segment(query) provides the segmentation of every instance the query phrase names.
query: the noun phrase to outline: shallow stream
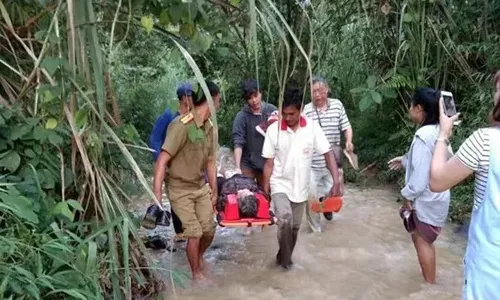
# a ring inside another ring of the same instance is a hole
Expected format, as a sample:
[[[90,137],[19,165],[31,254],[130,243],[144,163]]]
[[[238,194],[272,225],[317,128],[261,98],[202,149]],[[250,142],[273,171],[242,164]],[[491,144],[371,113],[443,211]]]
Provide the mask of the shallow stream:
[[[462,279],[462,259],[465,247],[465,236],[455,233],[457,227],[449,223],[435,243],[437,254],[437,285],[428,285],[423,280],[411,238],[405,230],[399,217],[396,191],[385,188],[381,189],[347,186],[342,210],[329,222],[323,219],[323,233],[309,233],[303,223],[293,257],[295,265],[291,271],[283,271],[273,264],[277,250],[276,227],[254,228],[253,234],[246,236],[241,229],[230,229],[218,227],[215,240],[205,255],[208,267],[208,276],[213,284],[204,287],[194,286],[187,280],[184,287],[176,285],[175,292],[177,299],[316,299],[420,299],[429,300],[460,299]],[[185,243],[175,243],[176,251],[172,253],[167,251],[151,251],[159,265],[189,274],[189,268],[185,254]],[[172,290],[169,286],[168,298],[173,299]],[[166,277],[171,273],[165,272]]]

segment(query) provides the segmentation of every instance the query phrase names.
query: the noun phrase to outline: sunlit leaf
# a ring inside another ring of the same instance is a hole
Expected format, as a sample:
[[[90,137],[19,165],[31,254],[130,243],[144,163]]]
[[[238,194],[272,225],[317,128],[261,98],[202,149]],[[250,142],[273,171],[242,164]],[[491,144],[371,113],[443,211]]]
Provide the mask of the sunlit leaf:
[[[69,207],[67,202],[59,202],[54,209],[54,214],[57,215],[61,215],[65,217],[71,221],[73,221],[74,217],[74,216]]]
[[[87,123],[88,120],[87,116],[87,112],[84,110],[80,110],[76,113],[75,120],[76,126],[80,129],[84,127]]]
[[[168,10],[163,10],[160,15],[159,21],[161,25],[166,26],[168,26],[170,22],[170,16]]]
[[[234,6],[238,6],[238,5],[240,2],[240,0],[230,0],[230,3]]]
[[[181,35],[187,37],[192,37],[196,32],[197,34],[195,25],[192,23],[181,24],[179,31]]]
[[[52,118],[49,118],[46,123],[45,126],[46,129],[52,129],[56,128],[58,123],[56,119]]]
[[[145,29],[148,34],[152,31],[154,23],[152,16],[142,16],[141,19],[141,23],[142,25]]]
[[[51,91],[49,90],[45,90],[43,93],[44,102],[49,102],[55,98]]]
[[[84,211],[83,207],[82,207],[81,203],[75,200],[67,200],[68,205],[75,209],[75,210]]]

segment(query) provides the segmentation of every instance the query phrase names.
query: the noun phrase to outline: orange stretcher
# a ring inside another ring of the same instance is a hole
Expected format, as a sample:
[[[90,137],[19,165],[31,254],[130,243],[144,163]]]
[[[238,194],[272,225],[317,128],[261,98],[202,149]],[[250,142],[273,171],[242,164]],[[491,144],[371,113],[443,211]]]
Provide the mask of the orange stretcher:
[[[342,207],[343,203],[343,199],[340,197],[329,197],[322,201],[316,201],[312,202],[311,206],[311,210],[316,213],[335,212],[335,213],[339,212]]]
[[[262,194],[257,193],[255,195],[258,201],[258,209],[256,218],[240,218],[239,212],[239,208],[237,200],[237,194],[232,194],[227,196],[226,203],[223,211],[217,212],[217,221],[220,227],[243,227],[266,226],[274,224],[273,217],[269,210],[269,202],[266,197]]]

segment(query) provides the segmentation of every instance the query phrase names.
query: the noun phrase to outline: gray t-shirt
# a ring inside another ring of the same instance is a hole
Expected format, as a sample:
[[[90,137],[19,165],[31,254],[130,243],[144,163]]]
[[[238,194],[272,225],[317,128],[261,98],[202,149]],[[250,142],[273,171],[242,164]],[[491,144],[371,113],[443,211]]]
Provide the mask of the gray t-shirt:
[[[262,172],[263,167],[265,160],[261,155],[264,142],[264,136],[256,130],[256,126],[266,121],[271,114],[278,109],[272,104],[262,102],[262,114],[253,114],[250,108],[246,105],[237,114],[233,122],[232,138],[234,147],[238,147],[242,148],[242,152],[241,167],[248,168]]]

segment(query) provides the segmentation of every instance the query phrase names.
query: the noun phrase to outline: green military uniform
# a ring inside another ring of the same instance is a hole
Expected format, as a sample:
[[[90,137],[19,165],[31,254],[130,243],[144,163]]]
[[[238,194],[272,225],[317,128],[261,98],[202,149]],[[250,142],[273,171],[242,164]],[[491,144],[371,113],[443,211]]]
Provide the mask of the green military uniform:
[[[210,191],[204,180],[203,172],[206,168],[208,158],[216,156],[213,147],[213,127],[210,120],[204,121],[193,111],[175,118],[168,127],[166,138],[162,149],[170,154],[171,158],[169,162],[167,187],[169,200],[173,209],[178,216],[182,223],[185,237],[201,237],[202,235],[213,236],[215,232],[215,222],[213,218],[213,209]]]

